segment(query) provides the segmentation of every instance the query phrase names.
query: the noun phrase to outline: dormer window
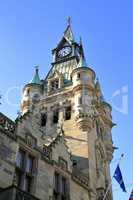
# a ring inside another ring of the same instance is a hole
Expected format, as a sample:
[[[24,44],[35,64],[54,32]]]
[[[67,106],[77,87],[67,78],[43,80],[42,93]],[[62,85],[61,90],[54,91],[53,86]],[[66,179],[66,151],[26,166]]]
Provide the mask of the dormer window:
[[[55,80],[51,82],[51,90],[54,91],[58,89],[59,87],[59,80]]]

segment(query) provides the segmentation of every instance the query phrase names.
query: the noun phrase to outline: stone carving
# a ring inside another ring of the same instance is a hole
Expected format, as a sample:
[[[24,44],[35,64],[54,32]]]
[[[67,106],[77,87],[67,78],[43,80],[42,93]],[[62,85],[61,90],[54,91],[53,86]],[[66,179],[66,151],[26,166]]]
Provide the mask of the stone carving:
[[[15,123],[8,118],[4,115],[1,113],[0,114],[0,127],[4,130],[9,132],[14,133],[15,129]]]
[[[104,149],[100,141],[98,139],[96,142],[96,162],[97,172],[98,178],[101,174],[102,173],[103,174],[105,170],[104,167],[105,169],[105,163],[106,157]]]
[[[50,147],[48,147],[44,145],[43,148],[43,152],[44,156],[48,158],[49,159],[51,159],[51,151]]]

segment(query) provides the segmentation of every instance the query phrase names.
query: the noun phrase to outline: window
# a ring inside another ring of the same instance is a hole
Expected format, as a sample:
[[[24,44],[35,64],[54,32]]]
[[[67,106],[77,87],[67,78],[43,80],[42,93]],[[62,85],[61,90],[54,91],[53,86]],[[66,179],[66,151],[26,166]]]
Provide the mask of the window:
[[[19,151],[17,156],[16,163],[17,167],[21,168],[22,170],[24,166],[25,152],[21,150],[20,150]]]
[[[65,120],[67,120],[71,119],[71,106],[67,106],[69,107],[66,107],[65,112]]]
[[[77,73],[77,79],[80,79],[80,73]]]
[[[21,171],[16,169],[16,183],[19,188],[21,188],[21,184],[22,176],[22,172]]]
[[[60,192],[60,184],[59,175],[56,171],[55,174],[55,192],[58,193]]]
[[[55,173],[54,189],[54,200],[66,200],[69,192],[68,189],[69,182],[68,182],[67,178],[56,172]]]
[[[46,126],[47,118],[47,114],[45,113],[41,115],[41,125],[42,127]]]
[[[27,159],[26,166],[26,172],[31,173],[32,173],[34,161],[34,158],[33,157],[29,155]]]
[[[31,94],[30,93],[30,89],[27,89],[27,95]]]
[[[64,195],[65,195],[67,191],[67,182],[66,178],[62,177],[62,192],[61,190],[63,196]]]
[[[24,191],[25,191],[30,193],[31,189],[32,179],[31,177],[26,175],[26,176],[24,180]]]
[[[34,179],[34,174],[33,176],[34,168],[35,158],[32,156],[27,152],[20,149],[17,156],[16,163],[16,176],[17,186],[23,190],[29,192],[31,191],[31,187]]]
[[[53,122],[54,124],[58,123],[59,117],[59,110],[57,108],[53,113]]]
[[[54,91],[58,89],[59,87],[59,81],[57,80],[55,80],[51,82],[51,90]]]
[[[75,169],[77,166],[77,161],[75,160],[73,160],[73,165],[72,165]]]

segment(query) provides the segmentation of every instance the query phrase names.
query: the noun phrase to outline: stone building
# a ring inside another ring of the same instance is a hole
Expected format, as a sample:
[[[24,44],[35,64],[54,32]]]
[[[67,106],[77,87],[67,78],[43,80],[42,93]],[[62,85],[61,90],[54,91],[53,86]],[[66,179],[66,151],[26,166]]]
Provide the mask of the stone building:
[[[39,76],[39,70],[37,66],[32,81],[23,87],[23,94],[21,102],[21,114],[14,122],[1,113],[0,114],[0,200],[62,200],[102,200],[106,190],[110,182],[110,164],[114,150],[111,133],[113,125],[111,113],[111,106],[104,100],[99,82],[93,69],[87,66],[83,48],[82,41],[76,42],[69,22],[62,38],[56,47],[52,51],[53,59],[50,70],[45,78],[42,81]],[[106,200],[112,200],[112,192],[111,189],[108,193]]]

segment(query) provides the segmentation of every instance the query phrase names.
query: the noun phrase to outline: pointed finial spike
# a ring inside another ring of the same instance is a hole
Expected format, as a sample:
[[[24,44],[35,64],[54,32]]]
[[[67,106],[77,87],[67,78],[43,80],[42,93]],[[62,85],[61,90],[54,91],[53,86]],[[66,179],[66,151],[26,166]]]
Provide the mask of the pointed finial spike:
[[[80,56],[79,64],[78,62],[78,67],[87,67],[87,63],[86,62],[85,57],[83,57],[82,53]]]
[[[40,78],[39,75],[39,71],[38,73],[39,69],[39,66],[36,65],[35,68],[35,73],[33,78],[31,82],[32,83],[37,84],[41,84]]]
[[[71,17],[69,16],[67,20],[68,25],[71,26]]]
[[[80,35],[80,45],[82,45],[82,37]]]
[[[36,72],[37,71],[39,70],[39,66],[37,64],[35,67]]]
[[[71,18],[70,16],[67,20],[67,24],[68,22],[66,30],[64,32],[64,38],[71,43],[74,41],[74,37],[71,26]]]

